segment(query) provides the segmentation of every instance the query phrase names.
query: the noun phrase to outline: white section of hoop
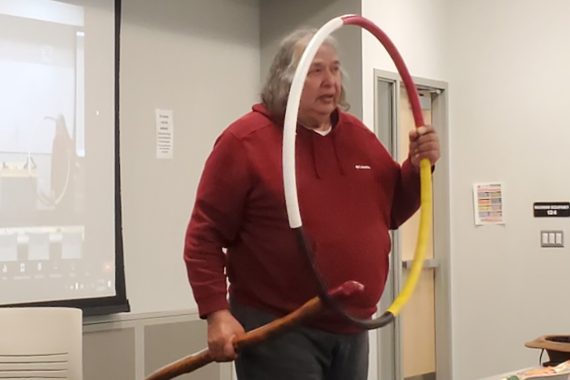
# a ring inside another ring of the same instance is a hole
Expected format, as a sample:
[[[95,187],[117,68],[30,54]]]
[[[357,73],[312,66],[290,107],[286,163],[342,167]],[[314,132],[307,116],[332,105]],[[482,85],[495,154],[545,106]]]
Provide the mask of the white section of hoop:
[[[297,228],[302,226],[302,221],[299,208],[296,180],[295,159],[295,140],[298,112],[301,95],[309,68],[318,50],[327,37],[336,30],[343,26],[342,16],[330,20],[319,29],[309,42],[298,64],[291,86],[288,99],[284,122],[283,150],[282,151],[283,167],[284,189],[289,224],[291,228]]]

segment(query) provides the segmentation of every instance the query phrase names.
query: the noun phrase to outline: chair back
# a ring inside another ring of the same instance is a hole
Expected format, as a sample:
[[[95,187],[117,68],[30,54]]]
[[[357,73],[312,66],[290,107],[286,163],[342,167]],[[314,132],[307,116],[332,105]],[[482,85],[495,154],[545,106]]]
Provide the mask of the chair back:
[[[82,380],[82,313],[81,309],[50,307],[34,307],[28,308],[0,308],[0,379],[38,379],[49,378],[73,380]]]

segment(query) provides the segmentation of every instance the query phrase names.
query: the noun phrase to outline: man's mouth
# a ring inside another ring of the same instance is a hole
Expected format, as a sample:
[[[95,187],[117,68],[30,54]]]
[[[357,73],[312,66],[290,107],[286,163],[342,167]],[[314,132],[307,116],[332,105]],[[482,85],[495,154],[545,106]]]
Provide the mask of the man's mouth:
[[[322,95],[317,98],[320,101],[327,102],[333,102],[335,100],[335,96],[331,94],[329,95]]]

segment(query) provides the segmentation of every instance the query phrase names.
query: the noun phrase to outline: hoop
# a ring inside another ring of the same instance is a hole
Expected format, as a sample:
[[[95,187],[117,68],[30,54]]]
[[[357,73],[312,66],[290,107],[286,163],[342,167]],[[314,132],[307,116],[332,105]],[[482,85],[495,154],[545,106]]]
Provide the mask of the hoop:
[[[326,286],[320,275],[314,259],[314,255],[303,231],[297,193],[295,165],[295,133],[300,99],[306,77],[310,66],[318,50],[326,38],[335,31],[345,25],[352,25],[359,26],[373,34],[382,44],[394,62],[406,88],[411,106],[416,128],[424,125],[417,89],[401,56],[392,42],[384,32],[368,19],[355,15],[344,15],[331,20],[321,27],[309,42],[298,64],[291,86],[286,109],[284,124],[283,151],[283,173],[285,196],[289,225],[295,232],[301,248],[309,261],[319,286],[319,296],[323,302],[352,323],[366,329],[373,329],[385,326],[394,320],[413,293],[420,276],[431,229],[432,215],[432,198],[431,165],[428,159],[422,159],[420,163],[421,203],[420,223],[414,258],[410,272],[402,290],[393,302],[381,316],[375,319],[360,319],[348,314],[337,301],[328,295]]]

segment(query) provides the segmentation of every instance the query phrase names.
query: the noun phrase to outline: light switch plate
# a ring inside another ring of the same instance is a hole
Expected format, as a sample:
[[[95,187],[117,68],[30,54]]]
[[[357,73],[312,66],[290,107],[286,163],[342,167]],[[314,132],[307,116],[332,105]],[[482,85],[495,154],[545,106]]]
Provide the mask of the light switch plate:
[[[540,246],[546,248],[559,248],[564,247],[564,239],[562,230],[540,230]]]

